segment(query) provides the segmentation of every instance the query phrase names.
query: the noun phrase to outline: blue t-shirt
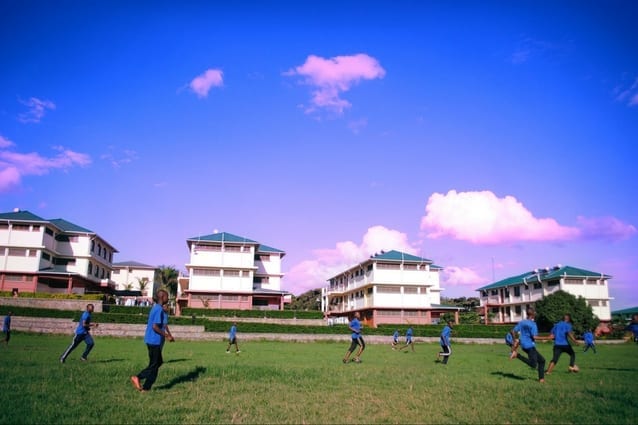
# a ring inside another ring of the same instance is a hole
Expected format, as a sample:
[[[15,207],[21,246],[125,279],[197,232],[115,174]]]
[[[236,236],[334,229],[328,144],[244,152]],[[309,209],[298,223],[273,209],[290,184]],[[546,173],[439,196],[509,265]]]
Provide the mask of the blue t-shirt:
[[[152,325],[156,324],[160,329],[164,330],[164,326],[168,323],[168,314],[164,312],[162,306],[156,303],[153,306],[150,312],[145,333],[144,342],[150,345],[161,345],[164,341],[164,336],[155,332]]]
[[[236,333],[237,329],[235,325],[232,325],[229,332],[229,339],[231,340],[235,339],[236,335]]]
[[[359,320],[355,317],[350,323],[350,327],[354,330],[351,335],[352,339],[356,339],[360,337],[361,328],[361,324]]]
[[[407,329],[406,334],[406,342],[411,342],[413,333],[413,331],[411,327]]]
[[[79,335],[87,334],[88,333],[90,329],[91,315],[88,311],[84,311],[81,316],[79,323],[76,329],[76,334]]]
[[[10,330],[11,324],[11,316],[7,315],[8,316],[5,316],[3,323],[3,332],[6,332]]]
[[[535,342],[534,338],[538,335],[538,331],[536,323],[532,320],[524,319],[517,324],[514,328],[514,331],[520,333],[520,344],[523,349],[529,349],[535,347]]]
[[[565,321],[561,321],[556,323],[552,329],[550,333],[554,335],[554,345],[564,346],[569,345],[568,334],[572,332],[572,327],[571,323]]]
[[[514,343],[514,339],[511,333],[508,332],[505,336],[505,342],[508,346],[512,346]]]
[[[396,329],[393,335],[393,338],[395,341],[398,340],[399,336],[399,331],[397,330]]]
[[[627,330],[632,332],[634,337],[638,337],[638,323],[632,323],[626,327],[626,331]]]
[[[584,333],[583,337],[586,344],[593,344],[594,340],[594,337],[593,333],[589,331]]]
[[[450,337],[452,329],[447,325],[443,328],[443,329],[440,336],[440,345],[443,346],[449,346],[450,344]]]

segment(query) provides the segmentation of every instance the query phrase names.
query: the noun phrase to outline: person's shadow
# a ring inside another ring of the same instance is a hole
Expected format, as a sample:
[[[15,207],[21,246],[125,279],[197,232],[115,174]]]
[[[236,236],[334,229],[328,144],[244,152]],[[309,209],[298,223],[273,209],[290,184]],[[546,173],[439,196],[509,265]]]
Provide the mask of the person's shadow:
[[[516,375],[512,373],[507,373],[500,371],[496,372],[492,372],[491,374],[493,375],[497,375],[505,378],[517,380],[526,380],[526,378]]]
[[[156,388],[162,390],[165,389],[170,389],[176,385],[197,380],[199,376],[205,372],[206,368],[199,366],[198,365],[195,369],[183,375],[175,377],[171,381],[165,384]]]

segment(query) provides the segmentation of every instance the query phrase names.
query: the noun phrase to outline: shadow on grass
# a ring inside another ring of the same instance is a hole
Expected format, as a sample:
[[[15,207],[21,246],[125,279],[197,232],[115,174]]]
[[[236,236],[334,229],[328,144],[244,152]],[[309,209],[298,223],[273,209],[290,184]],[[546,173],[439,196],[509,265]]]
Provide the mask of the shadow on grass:
[[[505,378],[519,380],[526,380],[526,378],[516,375],[512,373],[507,373],[499,371],[498,372],[494,372],[490,373],[493,375],[497,375]]]
[[[173,379],[168,383],[164,385],[156,387],[159,390],[170,389],[176,385],[180,384],[194,381],[198,379],[198,377],[206,371],[205,367],[198,366],[193,370],[184,375],[179,376]]]
[[[188,361],[189,359],[184,358],[181,358],[177,359],[171,359],[164,362],[165,363],[174,363]]]
[[[634,368],[624,368],[604,367],[589,367],[586,369],[599,370],[611,371],[628,372],[635,372],[638,370]]]
[[[111,359],[97,360],[92,363],[107,363],[120,362],[125,361],[125,359],[117,358],[113,358]]]

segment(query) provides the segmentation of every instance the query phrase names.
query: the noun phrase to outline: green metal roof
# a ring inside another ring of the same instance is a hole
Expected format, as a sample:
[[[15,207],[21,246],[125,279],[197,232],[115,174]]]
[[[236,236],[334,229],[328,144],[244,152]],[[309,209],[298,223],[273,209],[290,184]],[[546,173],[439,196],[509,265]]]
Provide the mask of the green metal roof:
[[[24,210],[12,212],[6,213],[0,213],[0,220],[6,220],[27,221],[31,221],[46,222],[47,220],[32,213],[28,211]]]
[[[638,314],[638,306],[634,307],[613,311],[611,313],[612,316],[616,315],[620,315],[624,316],[625,315],[629,315]]]
[[[197,242],[197,241],[220,242],[233,242],[238,243],[259,244],[256,241],[243,237],[232,234],[225,232],[216,233],[189,238],[187,241],[192,241]]]
[[[504,279],[487,285],[477,289],[479,291],[494,289],[521,284],[527,284],[540,281],[546,281],[556,279],[562,277],[600,277],[608,279],[612,277],[611,276],[574,267],[568,266],[556,266],[548,270],[548,269],[543,268],[528,272],[518,275],[509,277]]]
[[[261,244],[260,244],[257,249],[257,252],[262,252],[266,253],[270,252],[275,253],[286,253],[282,250],[281,250],[271,247]]]
[[[374,255],[369,258],[377,260],[395,261],[399,261],[403,262],[407,261],[414,262],[419,262],[432,263],[432,261],[428,259],[405,253],[393,250],[387,252],[383,251]]]
[[[75,224],[63,219],[52,219],[48,221],[53,224],[62,230],[66,232],[92,233],[96,233],[95,232]]]

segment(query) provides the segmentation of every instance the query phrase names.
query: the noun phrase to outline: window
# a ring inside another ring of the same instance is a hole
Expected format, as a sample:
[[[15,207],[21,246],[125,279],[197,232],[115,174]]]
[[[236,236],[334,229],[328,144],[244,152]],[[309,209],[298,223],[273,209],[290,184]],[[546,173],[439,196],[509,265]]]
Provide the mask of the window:
[[[224,270],[224,276],[240,276],[240,271],[238,270]]]
[[[109,262],[112,263],[112,252],[109,252]]]
[[[373,265],[371,264],[370,263],[367,267],[367,271],[369,272],[373,270]]]
[[[227,252],[241,252],[241,247],[239,246],[229,245],[225,245],[224,247],[224,251]]]
[[[59,234],[54,238],[58,241],[63,242],[69,242],[69,237],[68,235]]]
[[[77,260],[73,259],[57,258],[53,258],[53,264],[58,265],[62,265],[66,266],[67,265],[75,265]]]
[[[534,289],[540,289],[542,288],[542,284],[538,282],[535,282],[533,286]]]
[[[0,223],[0,230],[3,230],[8,229],[9,226],[8,223]]]
[[[200,251],[213,251],[220,252],[221,250],[221,246],[211,245],[195,245],[194,250],[195,252]]]
[[[418,288],[416,287],[404,287],[404,294],[414,294],[418,293]]]
[[[22,281],[24,280],[23,275],[15,275],[7,274],[9,275],[5,275],[5,280],[8,281]]]
[[[29,250],[27,255],[30,257],[36,257],[38,251],[34,249],[31,249]]]
[[[49,227],[45,228],[45,232],[47,235],[54,236],[54,232],[49,228],[47,228]]]
[[[397,293],[397,294],[401,292],[401,288],[398,286],[378,286],[377,289],[377,293],[385,293],[389,294],[393,293]]]
[[[91,242],[91,252],[94,252],[95,248],[95,242],[93,239]]]
[[[417,265],[415,264],[404,264],[403,267],[404,270],[417,270]]]
[[[102,254],[102,249],[101,244],[98,244],[98,256],[101,256]]]
[[[495,296],[499,295],[498,294],[498,290],[497,289],[493,289],[490,291],[490,295]]]
[[[222,300],[225,301],[238,301],[239,297],[240,296],[234,295],[222,295]]]
[[[115,269],[114,271],[113,269],[113,274],[119,275],[120,274],[120,270],[119,269]]]
[[[13,224],[12,226],[12,230],[17,231],[29,231],[31,226],[27,225]]]
[[[220,276],[220,270],[218,269],[193,269],[192,273],[194,277],[195,276]]]
[[[521,287],[519,286],[515,286],[514,289],[514,296],[516,297],[520,297],[521,293]]]
[[[45,252],[43,252],[42,255],[42,259],[47,260],[45,261],[50,261],[51,258],[49,254]]]
[[[94,276],[97,277],[99,276],[99,268],[100,270],[99,266],[96,266],[94,270]]]
[[[93,266],[91,262],[89,262],[88,267],[88,274],[91,275],[92,273]]]
[[[522,306],[519,305],[515,306],[515,313],[518,315],[520,315],[522,311],[521,307]]]
[[[557,280],[552,280],[548,281],[548,287],[555,286],[556,286],[560,284],[560,280],[556,279]],[[595,285],[595,282],[594,283]]]
[[[8,255],[11,256],[18,256],[22,257],[26,256],[26,249],[20,248],[9,248],[8,251]]]
[[[400,264],[379,263],[378,263],[377,264],[377,269],[397,270],[401,269],[400,268]]]

